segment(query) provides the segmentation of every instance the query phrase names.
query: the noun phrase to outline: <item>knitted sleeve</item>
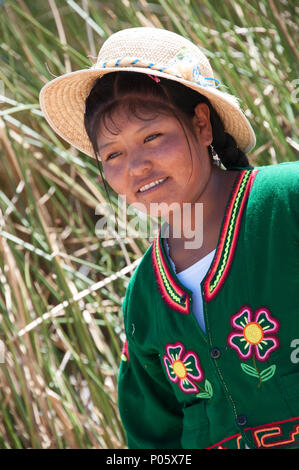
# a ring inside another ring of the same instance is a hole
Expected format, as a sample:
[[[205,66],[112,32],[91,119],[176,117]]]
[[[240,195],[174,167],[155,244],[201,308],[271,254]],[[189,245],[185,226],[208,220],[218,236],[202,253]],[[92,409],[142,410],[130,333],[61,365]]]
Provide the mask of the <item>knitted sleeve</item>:
[[[146,353],[130,338],[124,345],[118,380],[118,403],[121,419],[126,432],[128,448],[137,449],[173,448],[177,449],[182,448],[181,439],[183,418],[181,408],[163,372],[159,355],[152,352]],[[125,321],[126,319],[126,296],[123,306]]]

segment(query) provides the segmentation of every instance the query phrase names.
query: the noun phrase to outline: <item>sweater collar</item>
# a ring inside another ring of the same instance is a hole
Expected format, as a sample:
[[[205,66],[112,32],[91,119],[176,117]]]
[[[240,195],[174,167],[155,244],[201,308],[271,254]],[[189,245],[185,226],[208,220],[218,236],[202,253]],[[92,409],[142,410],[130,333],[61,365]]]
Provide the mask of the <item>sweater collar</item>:
[[[202,289],[203,299],[208,302],[215,298],[223,286],[231,267],[240,229],[242,215],[248,199],[254,179],[259,170],[253,168],[241,170],[236,177],[228,199],[222,222],[215,253],[212,262],[208,271],[201,283]],[[189,314],[191,305],[192,292],[180,282],[170,263],[163,244],[163,225],[159,230],[152,244],[152,263],[156,278],[158,288],[161,294],[162,299],[169,307],[183,314]]]

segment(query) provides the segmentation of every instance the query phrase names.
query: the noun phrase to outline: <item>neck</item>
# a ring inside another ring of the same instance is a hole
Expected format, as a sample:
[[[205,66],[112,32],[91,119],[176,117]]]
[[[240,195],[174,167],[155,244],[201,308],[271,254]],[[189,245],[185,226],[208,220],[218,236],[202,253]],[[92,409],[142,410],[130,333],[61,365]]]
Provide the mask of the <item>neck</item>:
[[[176,249],[181,249],[188,241],[190,248],[198,249],[210,239],[213,233],[219,233],[220,226],[224,213],[228,197],[232,188],[237,172],[231,171],[227,171],[212,167],[207,182],[199,195],[197,195],[196,200],[181,208],[180,213],[176,212],[169,215],[169,237],[168,239],[169,245]]]

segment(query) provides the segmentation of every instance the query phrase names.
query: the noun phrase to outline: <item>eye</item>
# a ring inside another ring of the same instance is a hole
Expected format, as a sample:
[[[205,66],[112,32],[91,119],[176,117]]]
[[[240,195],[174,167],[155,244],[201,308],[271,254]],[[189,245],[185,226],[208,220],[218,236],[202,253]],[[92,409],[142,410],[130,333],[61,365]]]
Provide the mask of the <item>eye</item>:
[[[113,154],[109,154],[105,160],[106,161],[116,158],[117,155],[119,155],[119,153],[111,153]]]
[[[157,134],[152,134],[148,136],[144,139],[144,143],[145,142],[151,141],[162,135],[161,133],[155,133]]]

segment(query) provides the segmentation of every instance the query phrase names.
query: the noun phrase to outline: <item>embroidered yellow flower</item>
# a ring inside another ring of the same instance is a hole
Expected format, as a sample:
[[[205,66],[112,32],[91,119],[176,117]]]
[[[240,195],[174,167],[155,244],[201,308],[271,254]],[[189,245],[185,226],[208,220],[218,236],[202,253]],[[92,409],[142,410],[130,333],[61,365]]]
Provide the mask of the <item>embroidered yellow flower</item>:
[[[196,386],[196,382],[202,381],[204,376],[203,372],[201,368],[198,356],[192,351],[185,352],[184,344],[178,343],[165,345],[167,354],[163,356],[164,363],[168,376],[172,382],[177,383],[182,391],[186,393],[195,393],[199,392],[199,388]]]
[[[228,344],[237,351],[240,358],[243,359],[249,359],[254,354],[259,361],[265,361],[268,359],[271,352],[279,347],[279,342],[275,335],[279,328],[278,321],[273,318],[267,308],[262,307],[254,313],[249,306],[244,306],[239,312],[231,317],[231,326],[236,330],[228,335]]]

